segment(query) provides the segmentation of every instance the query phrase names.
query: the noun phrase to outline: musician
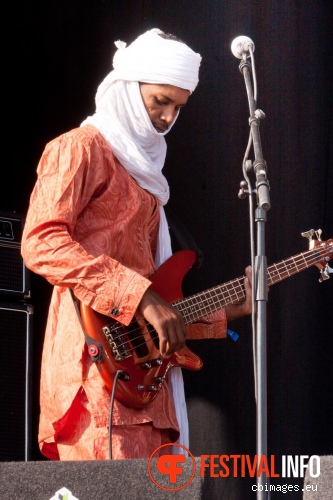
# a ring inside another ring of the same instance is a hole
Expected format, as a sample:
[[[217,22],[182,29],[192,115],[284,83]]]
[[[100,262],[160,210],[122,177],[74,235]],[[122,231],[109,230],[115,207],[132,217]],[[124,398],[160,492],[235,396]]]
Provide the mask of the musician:
[[[251,269],[247,268],[244,283],[247,298],[242,303],[230,306],[187,328],[181,313],[151,288],[153,273],[172,253],[168,226],[163,208],[169,197],[169,186],[162,172],[166,154],[165,138],[197,85],[201,56],[173,36],[164,34],[158,29],[152,29],[140,36],[130,45],[117,41],[112,70],[98,88],[96,96],[96,112],[84,120],[79,127],[61,135],[47,144],[40,160],[37,171],[38,177],[30,199],[22,241],[22,255],[28,268],[46,278],[54,287],[50,305],[43,349],[40,390],[39,446],[42,454],[52,460],[80,460],[146,458],[160,445],[177,441],[189,447],[188,426],[181,368],[171,368],[155,398],[146,407],[132,408],[130,402],[114,401],[111,426],[109,421],[111,391],[102,380],[98,365],[91,357],[70,290],[78,301],[95,311],[124,325],[129,325],[135,313],[140,313],[155,329],[159,338],[161,355],[167,358],[184,347],[186,338],[222,338],[226,336],[227,321],[251,312]],[[111,441],[108,433],[112,429]]]

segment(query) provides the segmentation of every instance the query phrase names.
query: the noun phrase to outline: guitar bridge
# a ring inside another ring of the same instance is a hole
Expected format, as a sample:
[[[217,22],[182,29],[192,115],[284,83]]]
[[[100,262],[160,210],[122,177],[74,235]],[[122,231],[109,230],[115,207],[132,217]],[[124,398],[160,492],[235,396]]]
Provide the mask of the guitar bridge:
[[[124,335],[125,330],[122,325],[118,324],[119,325],[107,325],[101,328],[108,343],[116,361],[121,361],[131,356],[128,350],[124,341]]]

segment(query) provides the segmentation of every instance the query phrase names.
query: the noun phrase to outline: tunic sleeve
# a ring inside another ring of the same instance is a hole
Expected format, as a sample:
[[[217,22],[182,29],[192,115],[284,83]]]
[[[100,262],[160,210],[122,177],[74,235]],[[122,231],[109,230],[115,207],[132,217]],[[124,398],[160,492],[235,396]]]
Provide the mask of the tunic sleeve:
[[[224,338],[228,335],[226,333],[227,327],[227,323],[225,310],[224,308],[204,318],[199,321],[195,323],[188,325],[187,328],[188,332],[187,339],[191,340],[198,339]]]
[[[72,288],[75,294],[81,301],[102,314],[110,316],[127,325],[131,320],[145,290],[152,284],[147,278],[121,264],[107,254],[98,252],[98,241],[94,253],[92,244],[84,246],[76,234],[78,218],[82,212],[96,206],[96,215],[101,220],[105,219],[105,225],[112,223],[108,221],[109,213],[98,212],[97,199],[105,189],[106,180],[112,173],[105,171],[105,148],[98,144],[95,137],[77,129],[76,133],[61,136],[47,145],[40,160],[37,171],[38,178],[32,193],[21,243],[22,256],[29,269],[45,278],[53,285]],[[91,228],[85,227],[87,234]]]

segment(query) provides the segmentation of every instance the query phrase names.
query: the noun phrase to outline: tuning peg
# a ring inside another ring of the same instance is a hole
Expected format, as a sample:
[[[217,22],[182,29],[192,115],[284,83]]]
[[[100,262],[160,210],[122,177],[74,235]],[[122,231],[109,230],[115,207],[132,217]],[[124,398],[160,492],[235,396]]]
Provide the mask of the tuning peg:
[[[317,237],[318,241],[321,241],[321,237],[322,231],[321,229],[317,229],[319,230],[315,231],[315,233]]]
[[[309,239],[309,241],[311,241],[315,232],[312,228],[311,230],[310,230],[306,232],[301,233],[301,236]]]
[[[329,274],[332,273],[333,273],[333,268],[331,268],[327,263],[326,266],[322,269],[320,271],[320,276],[319,281],[320,283],[330,278]]]

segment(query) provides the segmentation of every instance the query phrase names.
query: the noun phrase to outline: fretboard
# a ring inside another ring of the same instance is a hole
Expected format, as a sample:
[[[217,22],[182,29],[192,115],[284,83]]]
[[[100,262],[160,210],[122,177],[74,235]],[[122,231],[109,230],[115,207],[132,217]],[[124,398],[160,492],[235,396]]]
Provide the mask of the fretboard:
[[[231,304],[235,304],[244,300],[245,296],[244,281],[245,275],[225,283],[211,288],[178,301],[173,304],[182,312],[186,324],[191,324],[199,319]],[[333,242],[327,244],[322,243],[314,249],[301,253],[272,265],[267,268],[267,275],[268,287],[314,265],[327,256],[333,255]]]

